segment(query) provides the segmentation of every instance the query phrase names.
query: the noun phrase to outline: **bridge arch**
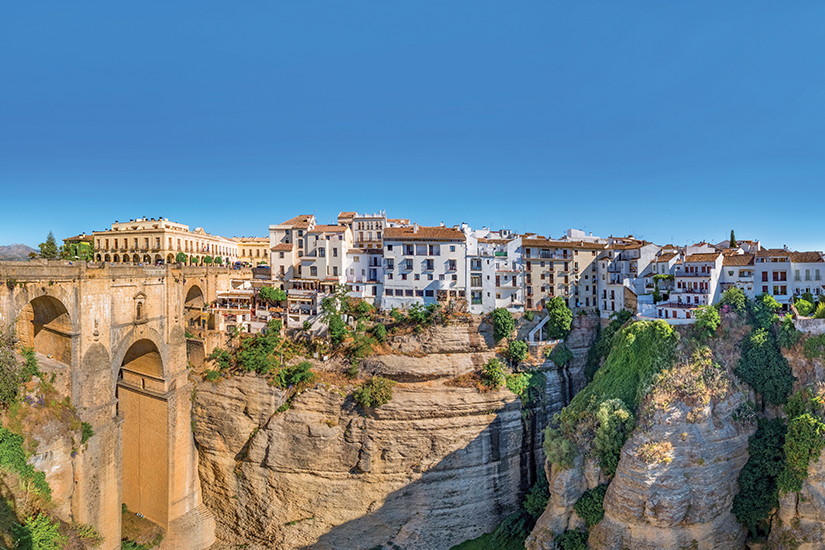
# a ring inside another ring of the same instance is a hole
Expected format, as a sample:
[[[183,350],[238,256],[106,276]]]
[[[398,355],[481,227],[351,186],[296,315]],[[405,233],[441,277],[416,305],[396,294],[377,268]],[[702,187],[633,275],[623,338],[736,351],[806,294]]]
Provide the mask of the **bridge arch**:
[[[184,312],[185,326],[187,329],[192,328],[204,328],[203,316],[202,315],[205,302],[205,295],[199,284],[193,284],[188,287],[184,301]]]
[[[74,332],[71,318],[68,309],[63,301],[54,296],[44,293],[30,300],[22,307],[17,316],[16,333],[22,345],[34,348],[35,352],[45,355],[51,355],[55,360],[68,366],[72,364],[72,339]]]
[[[120,361],[117,387],[118,413],[123,417],[122,438],[122,487],[123,501],[131,511],[142,514],[164,528],[168,528],[169,512],[169,405],[163,376],[164,370],[161,348],[150,338],[138,338],[127,348]]]

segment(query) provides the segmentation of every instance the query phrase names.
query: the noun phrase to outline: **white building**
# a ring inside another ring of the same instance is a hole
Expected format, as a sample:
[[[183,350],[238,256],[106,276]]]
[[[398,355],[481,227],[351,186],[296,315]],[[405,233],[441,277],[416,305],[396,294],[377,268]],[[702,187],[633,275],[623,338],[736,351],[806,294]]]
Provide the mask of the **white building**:
[[[702,253],[688,255],[681,264],[677,264],[675,275],[675,287],[671,293],[668,301],[657,304],[656,308],[658,317],[664,319],[695,319],[695,309],[699,307],[709,305],[718,301],[721,296],[720,280],[723,264],[723,254],[718,252]]]
[[[466,236],[458,228],[436,227],[421,227],[416,224],[411,227],[387,227],[383,235],[384,271],[384,293],[381,303],[382,308],[389,309],[393,307],[406,308],[415,302],[426,304],[436,303],[444,305],[452,301],[466,302],[465,272],[466,268]]]
[[[748,253],[729,254],[725,253],[723,260],[723,265],[720,279],[721,293],[731,288],[740,288],[746,296],[751,299],[755,297],[754,275],[755,255]]]
[[[655,244],[630,238],[616,238],[610,237],[606,250],[601,252],[597,261],[598,279],[598,294],[601,301],[600,308],[600,316],[605,319],[623,309],[633,312],[637,311],[638,297],[645,293],[647,284],[654,272],[660,247]]]
[[[465,284],[469,295],[469,311],[476,314],[487,313],[497,308],[503,308],[515,312],[524,310],[524,275],[523,271],[521,237],[515,236],[511,231],[504,229],[493,233],[485,227],[480,230],[471,230],[466,224],[462,224],[462,230],[467,237],[467,280]]]

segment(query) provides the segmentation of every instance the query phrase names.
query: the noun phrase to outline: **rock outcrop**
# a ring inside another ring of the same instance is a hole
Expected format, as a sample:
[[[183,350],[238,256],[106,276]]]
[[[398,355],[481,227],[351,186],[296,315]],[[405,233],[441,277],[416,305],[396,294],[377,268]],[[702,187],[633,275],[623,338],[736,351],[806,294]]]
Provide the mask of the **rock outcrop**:
[[[548,417],[568,402],[572,388],[584,381],[542,359],[541,374],[545,379],[543,398],[531,400],[526,411],[518,397],[506,389],[485,392],[458,382],[455,378],[477,370],[493,354],[490,326],[474,320],[426,330],[419,336],[404,336],[393,340],[394,354],[374,356],[361,362],[362,374],[378,374],[397,380],[392,401],[376,409],[361,410],[353,401],[350,388],[319,384],[294,397],[288,410],[278,412],[287,395],[254,376],[242,376],[217,383],[199,382],[195,400],[195,437],[198,445],[203,498],[216,517],[218,539],[227,547],[246,543],[251,548],[369,549],[380,546],[427,550],[442,550],[491,530],[519,505],[524,493],[536,479],[536,468],[544,463],[540,432]],[[593,327],[584,324],[577,337],[584,346],[593,341]]]

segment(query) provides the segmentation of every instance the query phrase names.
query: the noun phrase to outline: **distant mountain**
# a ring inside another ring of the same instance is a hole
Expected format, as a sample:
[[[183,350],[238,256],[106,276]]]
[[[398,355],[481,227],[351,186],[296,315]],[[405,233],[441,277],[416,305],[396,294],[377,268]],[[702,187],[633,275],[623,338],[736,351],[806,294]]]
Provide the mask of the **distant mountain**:
[[[0,245],[0,260],[15,260],[20,261],[29,259],[29,254],[32,252],[38,253],[38,250],[22,244],[12,244],[10,245]]]

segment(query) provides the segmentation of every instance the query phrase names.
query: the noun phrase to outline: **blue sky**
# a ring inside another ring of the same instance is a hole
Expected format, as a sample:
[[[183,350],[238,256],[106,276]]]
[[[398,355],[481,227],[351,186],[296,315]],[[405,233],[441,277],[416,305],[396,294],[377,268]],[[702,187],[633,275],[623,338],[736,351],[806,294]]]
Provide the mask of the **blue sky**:
[[[50,229],[59,237],[106,228],[115,220],[162,216],[221,235],[267,235],[267,227],[299,213],[314,213],[326,223],[341,210],[378,211],[428,224],[465,222],[558,236],[570,226],[605,235],[634,234],[661,243],[726,238],[733,227],[740,238],[759,238],[767,245],[825,249],[821,218],[814,210],[825,187],[825,5],[820,2],[596,2],[504,1],[308,2],[7,2],[0,6],[0,197],[0,243],[39,244]]]

